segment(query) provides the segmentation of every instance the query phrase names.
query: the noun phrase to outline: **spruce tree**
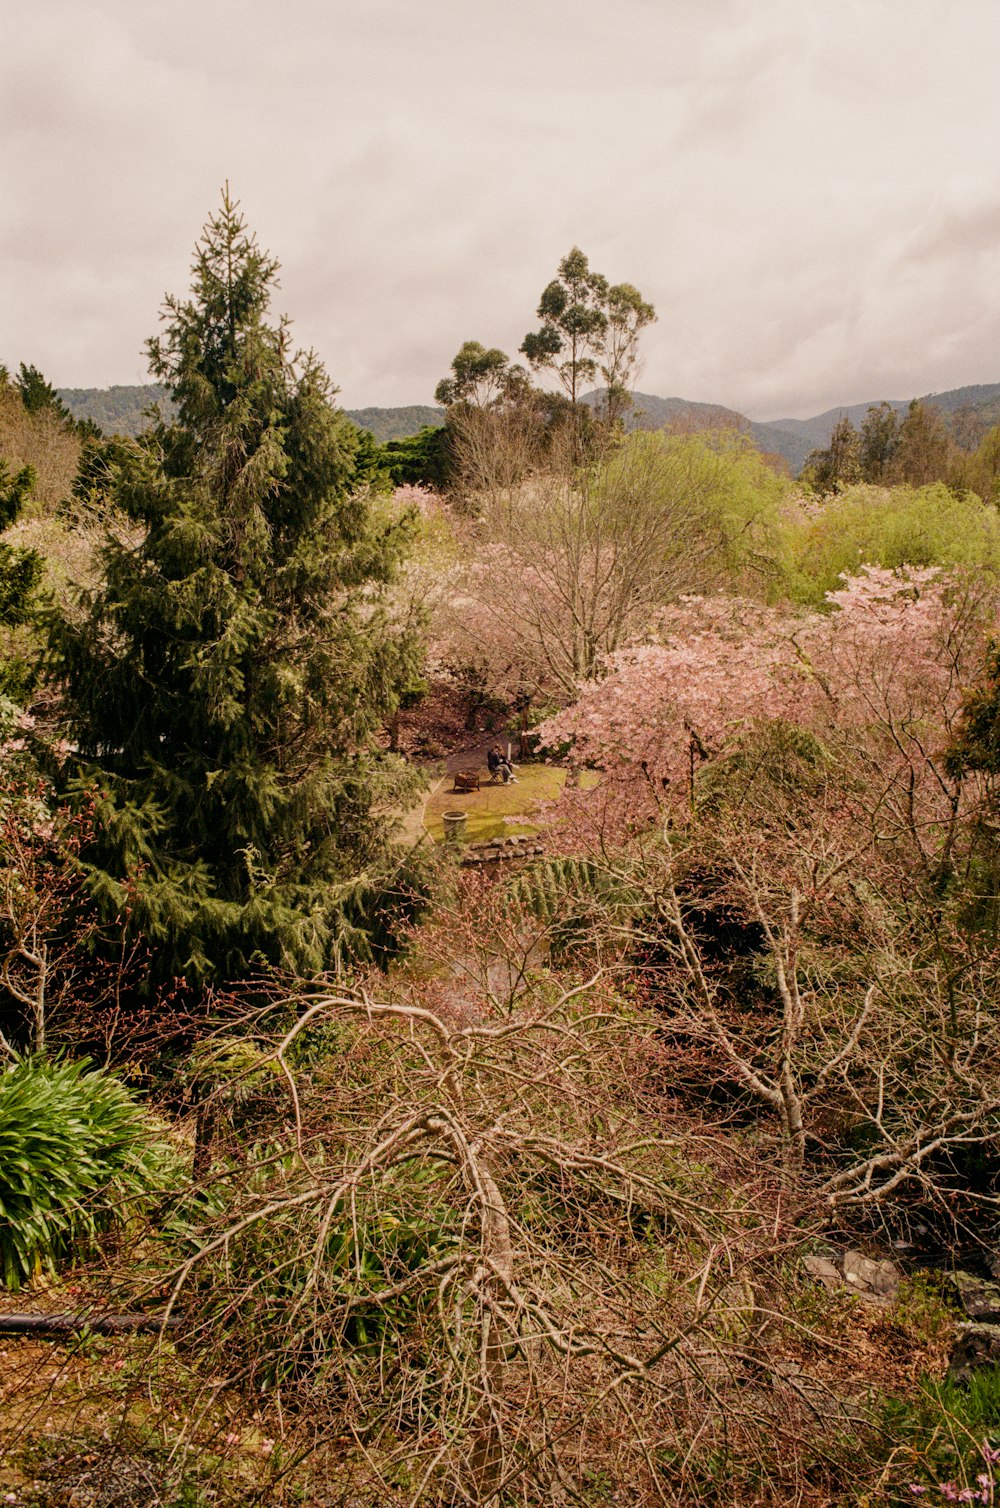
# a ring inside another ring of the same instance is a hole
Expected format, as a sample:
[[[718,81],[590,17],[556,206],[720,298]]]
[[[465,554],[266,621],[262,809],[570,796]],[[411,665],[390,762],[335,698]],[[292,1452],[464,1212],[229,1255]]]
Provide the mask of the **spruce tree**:
[[[35,612],[37,591],[43,576],[42,557],[34,549],[9,544],[0,539],[0,698],[21,701],[27,694],[33,681],[33,667],[12,647],[8,631],[31,622]],[[26,465],[12,475],[4,461],[0,458],[0,535],[19,518],[27,503],[35,480],[33,469]]]
[[[176,416],[115,449],[108,485],[110,499],[131,523],[103,545],[103,581],[53,624],[53,650],[78,755],[75,788],[96,798],[96,837],[86,857],[90,888],[107,910],[122,911],[153,946],[160,975],[195,981],[242,976],[261,959],[306,972],[328,967],[348,934],[360,942],[387,848],[383,811],[401,772],[372,745],[375,730],[392,716],[401,689],[412,683],[418,646],[392,628],[382,592],[406,549],[411,526],[356,477],[357,430],[333,404],[334,389],[314,354],[292,353],[286,321],[268,322],[278,265],[258,247],[227,190],[196,249],[190,297],[165,300],[162,333],[148,342],[151,372],[170,389]]]

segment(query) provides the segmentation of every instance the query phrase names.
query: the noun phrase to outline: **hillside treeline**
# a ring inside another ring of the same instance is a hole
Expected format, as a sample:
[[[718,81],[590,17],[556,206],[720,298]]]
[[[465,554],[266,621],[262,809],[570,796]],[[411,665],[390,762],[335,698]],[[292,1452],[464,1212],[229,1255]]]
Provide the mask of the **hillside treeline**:
[[[954,491],[974,491],[986,502],[996,502],[1000,485],[1000,423],[987,426],[986,415],[963,409],[947,417],[931,403],[913,400],[904,416],[888,403],[871,406],[859,430],[846,415],[835,425],[829,446],[811,453],[802,472],[803,480],[824,496],[858,480],[879,485],[905,484],[923,485],[942,481]]]

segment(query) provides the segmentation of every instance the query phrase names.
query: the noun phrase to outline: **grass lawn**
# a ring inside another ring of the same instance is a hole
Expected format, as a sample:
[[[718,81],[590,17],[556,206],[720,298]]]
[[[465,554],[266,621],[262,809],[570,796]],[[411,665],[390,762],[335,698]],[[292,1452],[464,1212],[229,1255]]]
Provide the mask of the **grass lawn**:
[[[442,814],[446,811],[462,811],[467,814],[466,841],[483,842],[495,837],[537,831],[528,818],[539,802],[556,799],[561,791],[567,774],[564,769],[541,764],[526,763],[518,767],[516,784],[488,786],[484,770],[482,790],[457,794],[453,792],[453,778],[449,775],[435,788],[424,809],[423,821],[426,831],[436,842],[443,838]],[[526,820],[511,822],[503,819],[521,817]]]

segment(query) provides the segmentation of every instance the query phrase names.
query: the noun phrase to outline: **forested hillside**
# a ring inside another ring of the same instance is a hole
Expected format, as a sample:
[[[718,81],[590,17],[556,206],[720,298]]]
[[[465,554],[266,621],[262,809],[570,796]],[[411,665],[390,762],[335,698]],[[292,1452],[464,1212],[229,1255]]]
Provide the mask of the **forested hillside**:
[[[734,428],[748,433],[763,452],[783,457],[794,476],[800,472],[810,452],[828,445],[837,422],[846,417],[859,426],[875,402],[842,406],[807,419],[756,421],[723,406],[634,392],[628,427],[707,429]],[[59,396],[74,417],[93,420],[106,434],[138,435],[146,425],[145,410],[152,404],[170,403],[163,388],[154,384],[138,386],[118,386],[107,389],[59,389]],[[920,401],[942,412],[950,434],[961,449],[974,450],[989,430],[1000,421],[1000,384],[982,384],[929,395]],[[423,427],[440,425],[445,417],[442,409],[424,404],[395,408],[367,408],[345,411],[354,422],[371,433],[379,443],[415,436]],[[586,393],[583,401],[596,408],[602,403],[602,390]],[[889,407],[902,416],[911,400],[891,400]]]
[[[734,428],[748,434],[761,451],[784,457],[793,475],[798,475],[811,452],[828,446],[837,424],[847,418],[856,428],[862,425],[871,407],[879,407],[880,400],[834,408],[808,419],[753,420],[731,409],[677,398],[662,398],[638,391],[632,395],[635,405],[627,420],[629,427],[656,429]],[[941,414],[948,434],[960,450],[974,451],[1000,419],[1000,384],[982,384],[924,396],[919,403]],[[890,400],[887,406],[900,417],[904,416],[912,400]],[[586,402],[596,407],[601,403],[601,392],[586,395]]]
[[[981,384],[923,396],[919,401],[936,409],[947,418],[950,430],[959,442],[970,448],[980,441],[987,430],[1000,421],[1000,384]],[[836,424],[847,417],[856,427],[862,424],[870,407],[876,403],[872,402],[848,405],[832,409],[806,420],[784,419],[759,424],[757,428],[763,433],[780,431],[794,438],[803,449],[803,456],[810,450],[828,445]],[[889,400],[889,406],[900,415],[904,414],[911,400]]]
[[[128,386],[113,386],[107,389],[58,389],[58,395],[75,418],[92,420],[106,434],[139,435],[149,424],[148,412],[153,405],[169,417],[173,411],[168,389],[160,383]],[[369,408],[347,411],[349,417],[360,427],[369,431],[380,442],[408,437],[417,433],[423,426],[441,424],[444,415],[440,409],[425,405],[397,408]]]
[[[1000,1483],[1000,428],[963,449],[931,403],[873,405],[821,432],[798,481],[770,461],[737,413],[632,393],[652,303],[572,247],[554,267],[516,354],[470,339],[441,364],[439,424],[379,445],[338,407],[332,377],[273,311],[278,262],[260,246],[227,189],[196,244],[190,288],[167,301],[146,352],[156,388],[110,390],[99,435],[29,366],[0,384],[0,1496],[19,1507],[566,1508],[887,1508],[914,1501],[994,1503]],[[942,412],[989,415],[991,389]],[[144,428],[124,396],[160,394]]]
[[[369,407],[357,410],[345,410],[349,418],[361,428],[370,432],[378,442],[403,439],[415,435],[424,427],[440,425],[444,419],[443,409],[424,405],[413,405],[399,408],[385,408]]]
[[[161,384],[144,384],[140,385],[116,385],[106,389],[63,388],[58,390],[58,396],[75,418],[92,420],[105,434],[137,435],[149,424],[148,411],[154,405],[168,414],[171,410],[171,402],[167,388]]]

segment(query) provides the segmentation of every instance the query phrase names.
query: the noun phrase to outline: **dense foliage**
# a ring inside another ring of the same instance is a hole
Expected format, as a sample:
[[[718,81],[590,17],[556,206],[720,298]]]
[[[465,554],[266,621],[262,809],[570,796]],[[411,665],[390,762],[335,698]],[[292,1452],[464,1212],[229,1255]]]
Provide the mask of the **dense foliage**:
[[[994,505],[984,502],[976,493],[950,489],[942,481],[924,486],[897,485],[890,489],[855,483],[820,504],[801,502],[787,510],[783,529],[784,579],[779,585],[794,599],[817,606],[836,589],[843,577],[854,574],[861,564],[875,564],[894,569],[905,566],[973,567],[995,575],[1000,568],[1000,518]]]
[[[43,1271],[54,1272],[56,1260],[89,1243],[116,1219],[140,1215],[144,1200],[165,1184],[170,1161],[158,1131],[123,1085],[113,1077],[80,1061],[74,1063],[24,1059],[0,1071],[0,1279],[12,1291]]]
[[[397,487],[415,485],[445,490],[453,481],[454,465],[451,435],[447,426],[425,427],[415,435],[386,441],[379,449],[379,458],[393,484]]]
[[[109,498],[136,532],[110,534],[101,550],[103,580],[53,624],[54,666],[66,689],[66,711],[76,748],[76,789],[93,791],[100,810],[93,850],[86,856],[91,889],[104,908],[124,912],[155,946],[159,972],[195,980],[242,974],[260,959],[311,969],[329,964],[349,933],[359,940],[386,842],[378,807],[390,800],[398,776],[372,749],[371,739],[410,677],[416,642],[390,625],[379,600],[406,548],[410,524],[356,478],[357,430],[332,406],[332,388],[314,356],[293,356],[286,326],[266,322],[277,265],[259,250],[228,198],[197,249],[191,299],[166,301],[164,333],[150,342],[151,368],[170,390],[177,414],[118,451],[109,478]]]
[[[31,620],[35,607],[37,590],[43,574],[43,561],[34,549],[5,543],[0,537],[0,697],[19,701],[28,690],[31,674],[29,665],[10,643],[9,635],[5,631],[20,627]],[[16,521],[24,510],[35,480],[32,468],[26,465],[11,477],[0,458],[0,534]]]

